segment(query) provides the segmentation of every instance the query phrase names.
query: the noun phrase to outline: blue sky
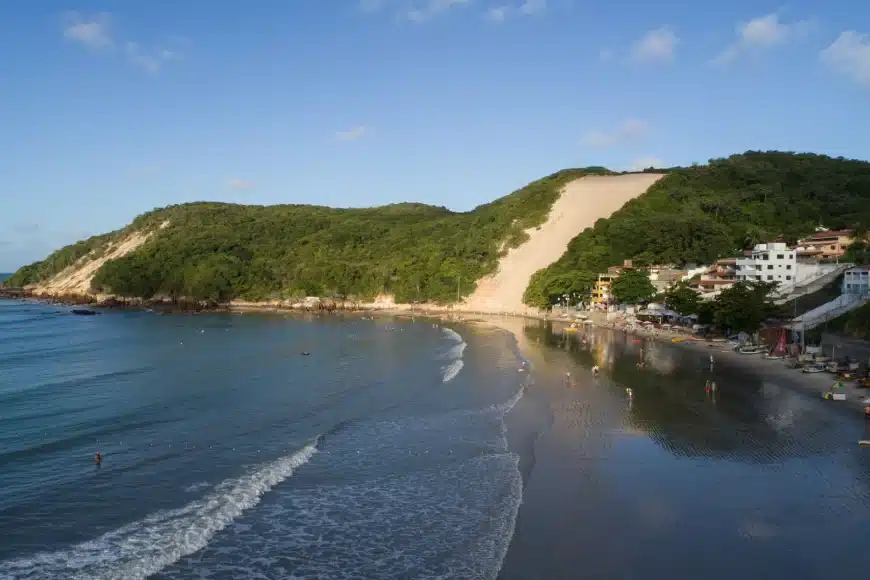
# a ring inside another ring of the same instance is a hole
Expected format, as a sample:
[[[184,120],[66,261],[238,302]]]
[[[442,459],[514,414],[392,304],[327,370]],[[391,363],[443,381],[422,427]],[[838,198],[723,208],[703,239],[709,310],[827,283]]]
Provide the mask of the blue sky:
[[[292,203],[361,206],[416,200],[464,211],[561,168],[599,163],[620,170],[653,164],[687,164],[750,149],[798,150],[867,158],[870,145],[870,7],[858,0],[772,2],[742,0],[704,5],[686,0],[595,2],[591,0],[423,0],[92,1],[64,2],[0,2],[0,173],[0,271],[12,270],[76,239],[122,227],[141,212],[165,205],[203,199],[265,204]]]

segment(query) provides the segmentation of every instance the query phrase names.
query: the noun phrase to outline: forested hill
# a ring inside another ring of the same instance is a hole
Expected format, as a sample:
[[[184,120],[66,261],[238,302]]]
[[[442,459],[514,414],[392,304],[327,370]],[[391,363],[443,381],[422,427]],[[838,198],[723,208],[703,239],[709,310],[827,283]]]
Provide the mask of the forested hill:
[[[712,160],[708,165],[673,169],[644,194],[627,203],[608,219],[602,219],[573,239],[562,259],[534,275],[523,299],[530,305],[544,306],[565,292],[587,292],[598,272],[631,258],[636,265],[665,264],[707,264],[718,258],[733,256],[756,243],[781,238],[792,243],[821,225],[834,229],[852,227],[865,232],[870,226],[870,163],[820,155],[777,152],[748,152],[725,159]]]
[[[122,257],[105,262],[91,281],[92,291],[142,298],[159,296],[221,301],[233,298],[255,300],[309,296],[370,298],[381,292],[393,293],[398,302],[455,300],[458,285],[462,295],[472,291],[475,280],[495,270],[500,253],[525,241],[524,230],[542,224],[564,185],[583,175],[609,173],[605,168],[565,170],[536,181],[509,195],[468,212],[456,213],[442,207],[405,203],[366,209],[338,209],[304,205],[250,206],[221,203],[193,203],[167,207],[141,215],[123,230],[91,238],[57,251],[44,260],[22,268],[10,279],[10,285],[23,286],[48,280],[72,264],[101,257],[138,232],[151,234],[145,243]]]

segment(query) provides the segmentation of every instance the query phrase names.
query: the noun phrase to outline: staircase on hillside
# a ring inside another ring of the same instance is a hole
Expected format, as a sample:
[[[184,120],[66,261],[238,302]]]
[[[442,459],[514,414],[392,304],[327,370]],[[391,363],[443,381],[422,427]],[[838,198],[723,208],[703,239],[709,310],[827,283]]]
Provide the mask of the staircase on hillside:
[[[832,282],[850,268],[854,267],[854,264],[833,264],[830,269],[825,270],[807,278],[796,281],[794,284],[777,289],[777,293],[774,302],[778,304],[782,304],[793,300],[797,298],[811,294],[820,290],[825,286]]]
[[[837,298],[805,313],[800,316],[796,317],[788,327],[793,330],[800,331],[812,329],[830,320],[857,308],[867,303],[868,299],[867,295],[847,294],[843,294]]]

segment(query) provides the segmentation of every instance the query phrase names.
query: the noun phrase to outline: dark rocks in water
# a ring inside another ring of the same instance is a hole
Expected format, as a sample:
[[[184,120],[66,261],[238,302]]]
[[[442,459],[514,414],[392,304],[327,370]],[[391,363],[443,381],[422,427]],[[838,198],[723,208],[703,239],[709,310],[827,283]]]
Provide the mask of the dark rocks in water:
[[[92,310],[86,309],[74,309],[70,312],[75,315],[90,316],[100,314],[97,312]]]

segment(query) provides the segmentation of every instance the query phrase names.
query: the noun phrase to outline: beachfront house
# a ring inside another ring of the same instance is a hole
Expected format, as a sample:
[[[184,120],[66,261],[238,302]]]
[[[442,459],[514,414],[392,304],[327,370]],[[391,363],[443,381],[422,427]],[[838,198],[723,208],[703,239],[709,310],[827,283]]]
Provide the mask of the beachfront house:
[[[842,286],[842,294],[858,295],[866,297],[870,295],[870,266],[858,266],[845,271]]]
[[[796,251],[782,242],[773,242],[769,243],[756,244],[752,250],[743,257],[736,259],[736,277],[738,281],[777,282],[784,286],[792,284],[796,276],[797,264]]]
[[[725,258],[717,260],[708,268],[702,273],[700,279],[698,280],[696,288],[702,296],[713,296],[718,294],[722,290],[731,286],[737,281],[737,258]]]
[[[668,265],[649,266],[648,273],[649,279],[657,293],[665,292],[682,279],[686,275],[686,270],[679,270],[672,266]]]
[[[845,254],[847,248],[855,242],[855,231],[850,229],[836,230],[821,229],[813,234],[797,242],[796,251],[799,258],[809,259],[819,261],[832,261],[837,260]]]

